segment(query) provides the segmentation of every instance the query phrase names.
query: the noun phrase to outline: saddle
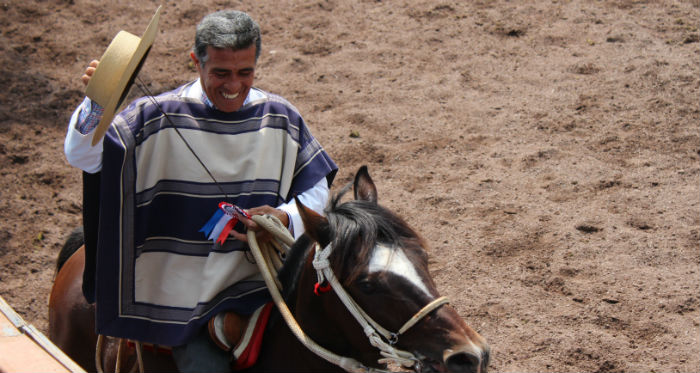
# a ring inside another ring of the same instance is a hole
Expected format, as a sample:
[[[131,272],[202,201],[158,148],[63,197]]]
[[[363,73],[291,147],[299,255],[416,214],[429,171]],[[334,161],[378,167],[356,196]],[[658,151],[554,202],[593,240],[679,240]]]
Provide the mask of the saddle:
[[[208,322],[208,329],[210,337],[219,348],[231,353],[231,366],[233,370],[240,370],[248,368],[254,364],[257,360],[262,342],[262,338],[272,309],[273,303],[269,302],[256,310],[253,314],[246,316],[241,315],[231,312],[223,312],[217,315]]]
[[[217,346],[231,354],[231,369],[235,371],[241,370],[251,367],[257,361],[262,343],[262,338],[274,303],[269,302],[256,310],[253,314],[245,316],[230,312],[223,312],[210,319],[207,326],[210,337]],[[136,348],[156,354],[172,355],[172,347],[137,342],[130,340],[108,337],[100,335],[98,339],[96,354],[96,362],[101,368],[103,347],[106,339],[116,340],[120,347],[117,353],[115,370],[119,371],[121,366],[125,365],[128,353],[121,352],[123,346],[130,350],[132,357]],[[130,371],[134,371],[139,367],[134,365]]]

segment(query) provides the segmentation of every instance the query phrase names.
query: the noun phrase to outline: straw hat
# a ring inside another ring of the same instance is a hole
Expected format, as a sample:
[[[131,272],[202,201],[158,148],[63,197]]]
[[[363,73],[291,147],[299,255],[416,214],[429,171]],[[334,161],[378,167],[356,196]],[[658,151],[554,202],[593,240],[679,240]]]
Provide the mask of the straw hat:
[[[112,121],[119,106],[122,102],[129,88],[146,58],[148,52],[156,36],[161,7],[159,6],[145,32],[141,38],[125,31],[120,31],[108,46],[86,88],[86,95],[92,100],[104,108],[103,116],[97,126],[92,141],[92,146],[96,145],[103,137]]]

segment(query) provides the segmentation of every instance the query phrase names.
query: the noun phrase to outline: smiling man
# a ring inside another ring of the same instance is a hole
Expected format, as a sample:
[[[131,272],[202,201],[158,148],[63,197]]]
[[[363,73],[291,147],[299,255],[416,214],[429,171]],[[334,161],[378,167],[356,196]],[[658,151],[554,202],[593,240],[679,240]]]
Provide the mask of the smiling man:
[[[246,229],[265,234],[250,220],[240,217],[241,223],[224,243],[210,241],[199,231],[222,201],[237,205],[251,214],[273,214],[298,238],[304,231],[293,197],[297,196],[307,206],[322,214],[337,167],[313,136],[298,111],[282,97],[254,87],[255,70],[261,47],[260,28],[247,14],[236,11],[221,11],[205,16],[197,27],[194,47],[190,56],[198,72],[198,79],[168,92],[135,100],[113,119],[104,140],[90,146],[103,109],[87,97],[74,113],[66,135],[65,152],[70,163],[99,179],[99,216],[96,265],[94,278],[86,265],[85,283],[95,282],[95,287],[83,286],[86,299],[96,302],[97,331],[102,334],[171,346],[179,371],[220,371],[229,369],[230,352],[226,351],[236,338],[230,334],[230,322],[254,311],[269,298],[255,264],[246,259]],[[92,60],[81,78],[86,85],[101,62]]]
[[[234,112],[242,106],[253,84],[255,71],[256,55],[257,48],[253,45],[245,49],[239,50],[222,49],[209,46],[205,49],[206,63],[198,58],[193,51],[191,57],[200,75],[200,80],[202,88],[214,107],[224,112]]]

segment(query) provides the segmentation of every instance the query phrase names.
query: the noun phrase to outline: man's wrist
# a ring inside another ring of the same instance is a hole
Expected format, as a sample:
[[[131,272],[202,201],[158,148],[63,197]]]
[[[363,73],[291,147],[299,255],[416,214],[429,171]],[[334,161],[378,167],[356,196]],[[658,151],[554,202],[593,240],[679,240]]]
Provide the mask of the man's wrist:
[[[287,220],[288,222],[286,225],[287,228],[293,236],[294,230],[293,221],[289,212],[284,211],[287,216]]]
[[[87,134],[94,130],[99,123],[103,115],[104,109],[103,107],[87,97],[86,97],[81,105],[78,120],[76,124],[76,129],[83,135]]]

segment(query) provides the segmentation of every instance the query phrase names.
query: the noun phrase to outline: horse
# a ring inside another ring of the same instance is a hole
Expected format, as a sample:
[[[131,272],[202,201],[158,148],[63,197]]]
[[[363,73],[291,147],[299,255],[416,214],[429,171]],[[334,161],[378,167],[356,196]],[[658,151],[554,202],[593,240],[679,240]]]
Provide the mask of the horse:
[[[282,297],[305,335],[330,353],[357,362],[364,372],[393,368],[385,351],[401,351],[406,357],[403,366],[418,372],[486,372],[489,363],[490,349],[484,338],[471,328],[439,293],[428,269],[427,243],[401,218],[377,202],[377,189],[365,165],[356,172],[355,179],[332,198],[323,216],[297,202],[306,232],[292,245],[277,276],[283,288]],[[81,251],[64,245],[61,256],[70,258],[59,268],[50,297],[49,337],[73,359],[88,370],[95,370],[94,348],[97,337],[94,331],[94,307],[87,304],[81,292],[82,270]],[[283,371],[332,372],[349,370],[309,349],[286,323],[278,310],[273,308],[256,364],[246,370],[253,372]],[[174,365],[165,368],[173,359],[164,354],[144,354],[144,369],[158,371],[175,370]],[[360,324],[358,317],[347,304],[348,297],[379,330],[392,331],[388,337],[381,337]],[[105,349],[105,360],[114,364],[118,343],[113,341]],[[336,286],[327,292],[317,292],[320,281],[327,282],[329,276],[334,278]],[[324,262],[331,275],[319,276],[319,262]],[[340,202],[352,187],[355,199]],[[135,359],[133,351],[126,349],[127,360],[132,364]],[[319,258],[321,252],[327,253],[327,257]]]

